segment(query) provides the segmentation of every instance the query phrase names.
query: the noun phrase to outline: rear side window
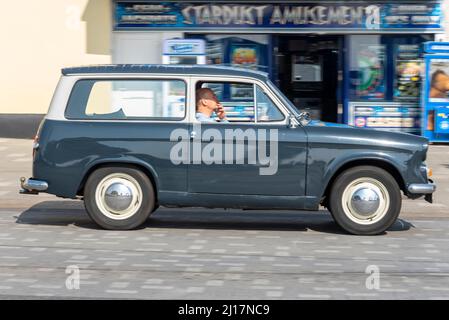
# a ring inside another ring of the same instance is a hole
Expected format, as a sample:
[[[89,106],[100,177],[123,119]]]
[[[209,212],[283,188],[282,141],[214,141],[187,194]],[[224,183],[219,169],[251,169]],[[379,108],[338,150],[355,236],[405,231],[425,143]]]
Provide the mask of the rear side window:
[[[73,119],[133,120],[150,119],[155,120],[180,120],[185,117],[186,109],[186,85],[184,81],[180,80],[121,80],[86,79],[77,81],[72,91],[65,113],[66,118]]]

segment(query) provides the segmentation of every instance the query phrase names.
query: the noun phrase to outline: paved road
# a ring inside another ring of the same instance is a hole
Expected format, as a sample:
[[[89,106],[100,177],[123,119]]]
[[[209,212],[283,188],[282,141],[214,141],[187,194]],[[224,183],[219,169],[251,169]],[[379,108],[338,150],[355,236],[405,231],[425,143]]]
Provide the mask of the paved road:
[[[143,228],[134,231],[122,232],[100,230],[89,220],[80,201],[64,200],[48,195],[22,196],[17,194],[17,178],[21,175],[30,176],[31,140],[0,139],[2,158],[0,165],[0,299],[29,298],[81,298],[221,299],[449,299],[449,147],[432,145],[428,163],[433,167],[438,186],[435,204],[429,205],[422,200],[404,201],[401,218],[384,236],[362,237],[344,234],[335,224],[327,211],[305,213],[289,211],[261,211],[182,209],[161,209],[154,213]],[[80,273],[79,290],[73,280],[78,269]],[[372,285],[378,277],[379,288]],[[369,273],[379,270],[379,276]]]

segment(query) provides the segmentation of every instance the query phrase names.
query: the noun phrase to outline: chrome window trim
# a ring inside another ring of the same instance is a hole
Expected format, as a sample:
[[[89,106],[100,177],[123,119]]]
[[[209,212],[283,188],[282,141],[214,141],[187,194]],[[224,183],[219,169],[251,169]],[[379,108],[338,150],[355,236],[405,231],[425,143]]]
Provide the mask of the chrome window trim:
[[[198,81],[205,82],[209,81],[214,82],[236,82],[249,83],[254,85],[258,85],[262,90],[272,101],[279,110],[284,116],[284,119],[280,121],[262,122],[258,122],[256,117],[254,122],[230,122],[225,124],[230,125],[241,125],[245,124],[260,125],[287,125],[290,113],[288,110],[274,93],[268,85],[261,81],[257,79],[248,77],[243,77],[225,76],[227,77],[209,75],[207,76],[192,76],[192,80],[191,87],[193,91],[195,90],[196,85]],[[194,116],[191,123],[200,123]],[[216,124],[219,125],[223,123],[217,122]],[[194,91],[191,95],[194,97]],[[196,104],[193,102],[192,107]]]
[[[254,122],[246,123],[252,125],[256,124],[271,125],[287,125],[290,114],[289,108],[285,106],[269,86],[261,80],[250,77],[243,76],[231,76],[221,77],[223,76],[192,74],[193,75],[173,74],[168,75],[159,73],[149,74],[123,73],[90,73],[86,74],[66,75],[61,76],[50,104],[48,112],[44,119],[50,120],[79,122],[132,123],[168,123],[172,124],[179,123],[200,123],[195,116],[195,86],[198,81],[223,81],[248,83],[258,85],[267,95],[284,116],[283,121],[263,122],[257,122],[257,118]],[[78,80],[89,79],[130,79],[162,79],[183,80],[187,85],[186,96],[186,114],[183,120],[115,120],[93,119],[69,119],[65,118],[65,110],[74,85]],[[230,122],[231,125],[242,125],[246,122]],[[218,126],[221,123],[217,122]]]
[[[61,76],[60,80],[56,88],[55,95],[50,105],[49,110],[45,118],[49,120],[80,122],[125,123],[169,123],[173,124],[178,123],[189,123],[188,110],[190,76],[173,74],[168,75],[160,74],[156,74],[112,73],[110,74],[85,74]],[[109,120],[105,119],[69,119],[65,117],[65,111],[73,88],[77,81],[82,80],[96,80],[94,79],[105,80],[124,80],[128,79],[135,80],[161,80],[165,79],[170,80],[179,80],[184,81],[187,87],[186,90],[186,112],[183,119],[173,120],[159,120],[145,119],[137,120],[127,119],[119,120],[113,119]]]

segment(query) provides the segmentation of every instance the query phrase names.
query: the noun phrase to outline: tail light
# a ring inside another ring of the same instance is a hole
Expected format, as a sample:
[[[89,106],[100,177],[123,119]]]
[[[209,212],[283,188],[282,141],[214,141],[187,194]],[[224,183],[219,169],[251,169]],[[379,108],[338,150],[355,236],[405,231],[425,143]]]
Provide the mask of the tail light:
[[[33,141],[33,153],[32,151],[33,160],[35,157],[35,155],[39,147],[39,137],[40,136],[36,135]]]

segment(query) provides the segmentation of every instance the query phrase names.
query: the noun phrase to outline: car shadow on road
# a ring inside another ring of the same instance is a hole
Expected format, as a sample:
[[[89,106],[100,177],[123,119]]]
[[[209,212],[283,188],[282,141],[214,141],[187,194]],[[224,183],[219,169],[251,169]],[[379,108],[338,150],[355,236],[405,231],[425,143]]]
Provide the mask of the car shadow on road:
[[[251,230],[284,231],[306,231],[310,230],[318,232],[334,234],[347,234],[335,223],[328,210],[312,211],[255,210],[221,209],[189,208],[159,208],[140,229],[150,228],[191,229]],[[17,217],[16,224],[27,224],[61,226],[72,225],[87,229],[101,229],[89,218],[81,201],[45,201],[35,205],[24,211]],[[402,219],[398,219],[394,225],[387,232],[406,231],[415,226]]]

